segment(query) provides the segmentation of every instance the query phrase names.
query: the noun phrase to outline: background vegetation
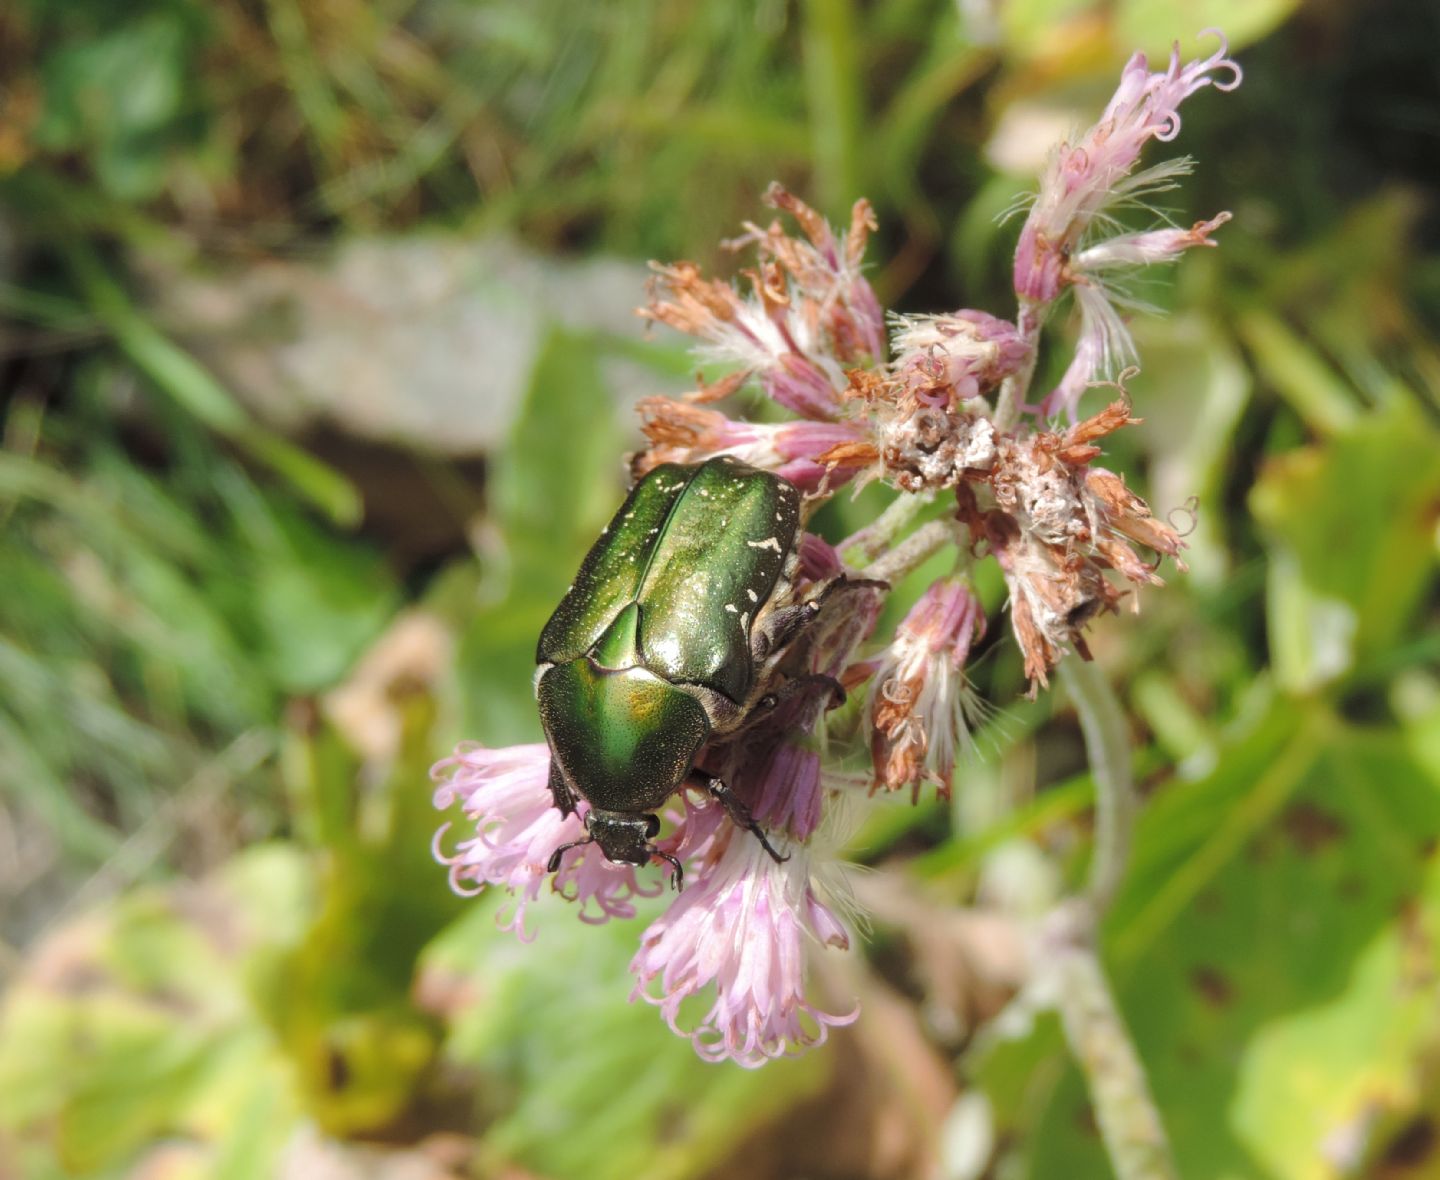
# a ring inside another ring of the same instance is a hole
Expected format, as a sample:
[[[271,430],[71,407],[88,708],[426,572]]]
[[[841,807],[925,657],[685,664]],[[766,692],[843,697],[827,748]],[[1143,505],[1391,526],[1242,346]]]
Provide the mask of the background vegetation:
[[[874,930],[829,990],[864,1002],[862,1022],[811,1056],[753,1073],[703,1064],[627,991],[636,924],[584,927],[557,900],[538,907],[531,947],[494,930],[496,898],[460,903],[432,860],[428,765],[462,735],[498,745],[539,735],[529,690],[534,636],[619,493],[633,397],[686,386],[684,348],[632,323],[648,257],[711,263],[775,178],[837,218],[861,194],[878,206],[875,284],[897,310],[1013,309],[1006,280],[1015,227],[996,224],[1059,133],[1096,117],[1127,53],[1220,24],[1241,52],[1245,86],[1187,104],[1182,144],[1200,171],[1174,199],[1178,223],[1228,207],[1236,219],[1153,296],[1170,314],[1136,324],[1145,367],[1132,389],[1146,423],[1114,458],[1160,509],[1199,497],[1190,573],[1094,630],[1097,659],[1128,705],[1145,801],[1130,880],[1108,919],[1104,949],[1186,1176],[1291,1180],[1440,1176],[1440,594],[1440,367],[1435,160],[1440,138],[1439,14],[1423,0],[1008,0],[665,0],[12,0],[0,14],[0,988],[0,1177],[530,1176],[1103,1177],[1109,1172],[1054,1021],[993,1023],[1016,977],[995,913],[1036,912],[1085,866],[1090,785],[1074,713],[1055,695],[1029,705],[1005,620],[995,618],[978,680],[997,710],[949,805],[882,801],[862,815],[848,849]],[[865,504],[838,503],[825,527],[862,520]]]

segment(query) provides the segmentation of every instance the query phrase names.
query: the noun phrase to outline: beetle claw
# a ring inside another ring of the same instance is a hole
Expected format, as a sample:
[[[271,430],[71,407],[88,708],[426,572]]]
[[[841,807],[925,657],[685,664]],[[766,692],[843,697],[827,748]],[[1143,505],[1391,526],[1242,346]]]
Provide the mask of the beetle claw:
[[[684,875],[682,863],[673,855],[651,845],[646,849],[650,854],[668,861],[673,868],[672,879],[672,886],[678,894],[683,888],[683,879]]]
[[[547,872],[553,874],[559,870],[564,853],[571,849],[595,843],[594,838],[588,838],[581,840],[567,843],[554,850],[547,864]]]

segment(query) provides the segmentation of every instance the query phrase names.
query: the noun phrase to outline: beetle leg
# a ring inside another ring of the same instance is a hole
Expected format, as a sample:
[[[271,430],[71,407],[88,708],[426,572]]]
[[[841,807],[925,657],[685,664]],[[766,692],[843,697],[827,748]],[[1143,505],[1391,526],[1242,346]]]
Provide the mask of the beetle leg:
[[[595,842],[592,836],[585,839],[568,843],[559,847],[552,853],[547,866],[547,872],[554,873],[558,871],[563,854],[571,849],[591,844]]]
[[[763,630],[756,631],[754,656],[760,661],[785,647],[818,617],[821,607],[821,597],[796,606],[780,608],[772,613]]]
[[[552,756],[549,772],[548,786],[555,806],[565,817],[577,812],[577,800],[575,794],[563,777],[557,761]]]
[[[765,834],[744,803],[722,779],[710,778],[703,781],[703,788],[724,807],[731,820],[738,826],[746,828],[758,839],[764,849],[776,863],[781,863],[789,859],[788,855],[780,855],[769,842]]]
[[[890,584],[885,581],[841,574],[829,582],[816,596],[801,604],[776,610],[771,616],[766,626],[756,634],[754,656],[759,661],[784,648],[814,623],[833,595],[856,589],[874,589],[889,590]]]
[[[658,857],[668,861],[673,868],[672,885],[677,893],[683,889],[683,868],[679,860],[674,856],[652,845],[647,845],[646,850],[650,855]]]

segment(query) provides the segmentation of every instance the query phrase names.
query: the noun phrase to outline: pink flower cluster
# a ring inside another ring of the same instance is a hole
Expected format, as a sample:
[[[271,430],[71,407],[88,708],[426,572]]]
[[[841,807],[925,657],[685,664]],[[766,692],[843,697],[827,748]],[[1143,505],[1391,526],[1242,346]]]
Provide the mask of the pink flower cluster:
[[[1014,284],[1023,306],[1045,309],[1071,287],[1076,292],[1081,322],[1080,340],[1071,366],[1039,408],[1048,417],[1063,411],[1073,419],[1080,397],[1096,375],[1114,373],[1134,360],[1134,348],[1115,303],[1125,304],[1123,293],[1106,280],[1114,271],[1174,260],[1189,248],[1214,245],[1209,235],[1231,218],[1226,212],[1186,229],[1166,227],[1139,233],[1116,233],[1109,211],[1174,187],[1190,167],[1188,159],[1172,160],[1135,173],[1141,150],[1151,140],[1170,142],[1180,133],[1180,102],[1208,85],[1227,91],[1239,85],[1242,76],[1222,37],[1220,48],[1207,59],[1182,64],[1177,44],[1165,70],[1151,73],[1144,55],[1137,52],[1124,68],[1120,85],[1099,121],[1074,141],[1063,143],[1054,151],[1020,236],[1014,263]]]
[[[807,996],[805,962],[811,952],[847,949],[852,937],[816,879],[826,875],[819,839],[842,783],[824,771],[826,714],[841,693],[867,686],[861,715],[869,746],[871,791],[947,792],[981,707],[965,672],[988,621],[966,567],[992,557],[1003,574],[1009,619],[1034,692],[1068,652],[1087,658],[1084,627],[1142,586],[1157,584],[1159,557],[1177,558],[1184,543],[1116,473],[1095,465],[1104,438],[1135,421],[1126,396],[1078,422],[1078,398],[1094,378],[1133,354],[1111,275],[1206,245],[1227,214],[1184,228],[1116,233],[1107,209],[1173,184],[1189,165],[1172,163],[1134,172],[1143,145],[1175,137],[1179,102],[1208,84],[1227,90],[1240,76],[1222,46],[1212,57],[1151,72],[1139,54],[1126,65],[1118,90],[1098,124],[1056,150],[1019,238],[1013,275],[1020,309],[1014,322],[975,310],[894,318],[890,330],[861,266],[873,213],[859,201],[843,234],[778,185],[766,200],[800,227],[750,225],[733,246],[755,249],[742,286],[706,277],[690,262],[658,267],[646,316],[699,338],[703,355],[731,370],[680,399],[651,397],[639,404],[649,447],[631,463],[637,477],[666,462],[694,463],[723,454],[778,473],[805,493],[801,519],[846,483],[880,482],[896,493],[890,511],[834,546],[804,531],[787,571],[783,606],[806,605],[815,618],[769,668],[744,725],[702,746],[694,767],[724,782],[786,859],[777,861],[710,796],[685,788],[670,799],[654,849],[683,865],[687,887],[645,931],[631,966],[635,995],[657,1004],[671,1029],[690,1037],[700,1055],[750,1066],[818,1044],[857,1013],[827,1011]],[[436,807],[464,811],[464,837],[452,845],[444,828],[436,848],[457,891],[499,886],[515,898],[500,920],[526,938],[526,910],[548,883],[593,923],[636,916],[636,899],[660,893],[660,874],[607,860],[596,843],[566,850],[553,877],[546,870],[557,849],[584,839],[586,808],[562,817],[548,790],[550,751],[540,744],[495,750],[465,744],[434,768]],[[1082,330],[1063,380],[1038,406],[1025,405],[1045,315],[1067,289],[1075,292]],[[955,571],[932,582],[879,650],[864,652],[891,584],[948,546]],[[764,425],[731,418],[712,404],[752,383],[794,418]],[[920,525],[905,504],[929,504],[943,492],[947,509]],[[1074,424],[1052,429],[1045,420],[1063,411]]]

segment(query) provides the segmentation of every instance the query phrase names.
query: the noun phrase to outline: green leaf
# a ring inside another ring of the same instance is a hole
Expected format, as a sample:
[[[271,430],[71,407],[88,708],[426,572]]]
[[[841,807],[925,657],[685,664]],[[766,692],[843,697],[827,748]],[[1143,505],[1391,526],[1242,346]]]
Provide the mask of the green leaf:
[[[1259,372],[1290,405],[1309,427],[1325,435],[1342,432],[1354,426],[1359,418],[1360,405],[1352,390],[1315,349],[1277,317],[1259,308],[1252,308],[1238,317],[1237,326],[1241,336],[1254,354]]]
[[[1334,1180],[1343,1174],[1334,1154],[1382,1112],[1405,1113],[1417,1100],[1421,1048],[1440,1030],[1440,997],[1431,948],[1440,923],[1440,780],[1408,754],[1397,730],[1350,728],[1322,712],[1297,713],[1281,702],[1248,734],[1231,744],[1213,775],[1153,799],[1138,828],[1134,871],[1107,924],[1121,1005],[1143,1056],[1183,1174],[1229,1180]],[[1087,1131],[1083,1089],[1074,1075],[1058,1088],[1036,1131],[1028,1175],[1100,1179],[1110,1174],[1097,1141]]]
[[[228,438],[283,477],[299,492],[341,525],[355,525],[363,512],[358,492],[347,478],[287,440],[261,427],[212,374],[170,340],[135,308],[122,288],[105,271],[94,251],[79,237],[64,242],[66,258],[90,306],[131,362],[182,408],[212,430]]]
[[[246,968],[276,933],[275,916],[302,913],[307,871],[292,851],[260,846],[239,855],[221,878],[168,890],[140,890],[61,928],[41,944],[0,1003],[0,1135],[17,1146],[21,1158],[58,1161],[61,1176],[102,1177],[132,1173],[158,1144],[177,1141],[193,1145],[200,1158],[249,1159],[253,1175],[272,1175],[282,1149],[295,1132],[300,1115],[288,1069],[245,992]]]
[[[1299,449],[1271,460],[1251,493],[1251,507],[1264,529],[1271,556],[1268,608],[1272,660],[1280,683],[1295,691],[1307,691],[1347,675],[1358,661],[1381,657],[1405,636],[1428,584],[1433,584],[1437,558],[1433,510],[1440,493],[1440,436],[1403,401],[1367,417],[1325,445]]]

